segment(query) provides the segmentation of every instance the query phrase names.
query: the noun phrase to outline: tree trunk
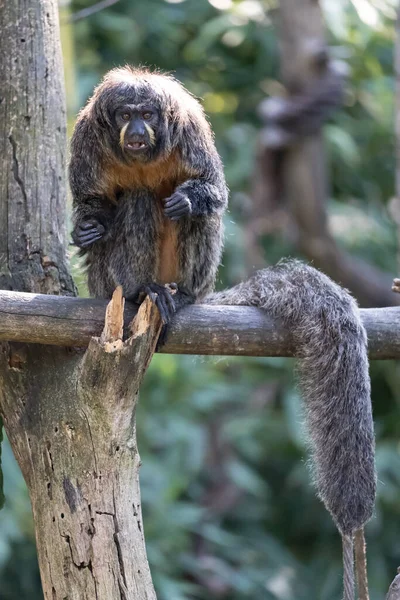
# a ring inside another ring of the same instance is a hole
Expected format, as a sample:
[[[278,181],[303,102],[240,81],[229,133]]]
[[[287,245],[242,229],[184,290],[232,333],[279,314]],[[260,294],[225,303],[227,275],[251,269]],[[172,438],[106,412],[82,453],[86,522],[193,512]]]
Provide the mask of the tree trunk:
[[[136,443],[134,412],[140,383],[153,352],[160,326],[158,318],[146,302],[135,320],[132,338],[125,343],[121,341],[123,303],[120,292],[114,300],[102,338],[92,338],[86,351],[13,343],[0,345],[0,411],[11,444],[28,486],[34,515],[38,553],[44,595],[47,600],[104,600],[154,600],[155,596],[145,552],[138,480],[139,458]],[[66,200],[65,167],[66,143],[65,104],[56,0],[22,0],[15,2],[0,0],[0,79],[1,83],[0,122],[3,146],[0,155],[0,285],[3,289],[69,295],[76,294],[65,256],[65,206]]]

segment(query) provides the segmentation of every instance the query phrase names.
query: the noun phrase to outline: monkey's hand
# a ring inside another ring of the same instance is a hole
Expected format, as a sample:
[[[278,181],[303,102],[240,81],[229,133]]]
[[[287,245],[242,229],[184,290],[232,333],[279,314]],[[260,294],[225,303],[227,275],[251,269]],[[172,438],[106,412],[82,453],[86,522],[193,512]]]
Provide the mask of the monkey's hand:
[[[176,284],[170,284],[169,287],[153,283],[138,285],[133,292],[133,293],[126,297],[126,299],[140,304],[144,300],[147,295],[157,307],[160,313],[163,325],[167,325],[171,320],[176,310],[175,303],[173,299],[172,292],[175,288]]]
[[[93,217],[79,221],[76,225],[72,233],[72,239],[75,245],[81,248],[86,248],[102,238],[106,232],[105,226],[95,217]]]
[[[192,212],[192,205],[190,200],[187,195],[179,191],[175,191],[169,198],[165,199],[164,211],[164,215],[174,221],[178,220],[183,216],[189,216]]]

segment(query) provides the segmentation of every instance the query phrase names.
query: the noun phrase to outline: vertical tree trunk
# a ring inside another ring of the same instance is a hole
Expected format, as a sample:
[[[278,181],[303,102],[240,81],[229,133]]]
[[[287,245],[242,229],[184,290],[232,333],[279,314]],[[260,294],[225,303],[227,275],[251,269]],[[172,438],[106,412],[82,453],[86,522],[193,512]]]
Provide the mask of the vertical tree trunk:
[[[289,149],[285,161],[285,170],[283,178],[285,182],[285,189],[290,206],[290,210],[299,226],[307,235],[302,236],[300,242],[308,244],[318,244],[321,240],[321,233],[327,229],[325,206],[328,197],[325,155],[321,133],[303,139],[303,140]],[[289,92],[294,94],[304,90],[319,74],[318,64],[320,55],[326,51],[324,29],[319,1],[301,0],[281,0],[279,11],[279,35],[282,79]],[[312,250],[317,255],[325,251],[323,247]],[[300,193],[302,202],[297,201]],[[308,248],[303,248],[307,254]]]
[[[115,299],[108,321],[110,329],[99,339],[92,340],[87,351],[19,344],[2,344],[0,348],[0,411],[11,444],[28,486],[34,515],[39,562],[45,599],[51,600],[121,600],[155,600],[155,595],[145,552],[138,480],[139,458],[136,445],[134,412],[140,383],[151,357],[159,331],[159,322],[147,303],[141,310],[133,337],[124,344],[121,339],[123,302],[120,294]],[[56,0],[20,0],[16,2],[0,0],[0,82],[0,127],[2,132],[0,158],[0,287],[13,290],[72,295],[75,291],[65,256],[65,166],[66,144],[65,104]]]

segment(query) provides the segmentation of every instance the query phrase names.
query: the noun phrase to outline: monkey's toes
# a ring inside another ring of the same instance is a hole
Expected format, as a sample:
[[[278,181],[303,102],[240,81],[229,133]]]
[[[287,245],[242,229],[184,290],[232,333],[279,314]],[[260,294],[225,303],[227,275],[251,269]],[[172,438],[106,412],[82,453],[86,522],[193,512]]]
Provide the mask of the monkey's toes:
[[[164,325],[169,324],[176,310],[175,303],[171,294],[166,288],[163,288],[162,291],[157,291],[155,303],[159,311]]]
[[[160,313],[161,318],[164,325],[168,324],[171,320],[176,310],[175,304],[170,288],[154,283],[151,283],[138,286],[134,293],[126,298],[129,300],[137,303],[141,303],[147,295],[157,307]]]

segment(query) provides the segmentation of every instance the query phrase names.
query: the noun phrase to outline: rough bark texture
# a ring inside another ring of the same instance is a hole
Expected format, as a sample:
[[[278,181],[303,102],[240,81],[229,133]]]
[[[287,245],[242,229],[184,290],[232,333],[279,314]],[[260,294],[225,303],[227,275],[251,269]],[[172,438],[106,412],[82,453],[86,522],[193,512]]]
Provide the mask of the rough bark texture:
[[[73,350],[61,356],[50,348],[37,351],[34,346],[3,347],[0,359],[0,404],[6,428],[17,459],[21,467],[30,492],[37,536],[38,555],[45,598],[53,600],[66,598],[94,600],[153,600],[155,596],[147,561],[143,531],[138,475],[140,460],[137,449],[134,415],[141,381],[152,356],[162,323],[149,299],[140,307],[130,338],[122,343],[123,299],[120,291],[113,301],[115,319],[108,314],[102,338],[92,338],[85,355]]]
[[[400,600],[400,574],[398,574],[393,581],[390,586],[388,593],[386,597],[386,600]],[[400,570],[400,568],[398,568],[398,573]]]
[[[296,356],[296,348],[292,338],[292,332],[264,311],[252,307],[234,306],[194,305],[183,309],[176,315],[169,328],[166,342],[159,352],[174,354],[265,356]],[[98,299],[85,299],[4,291],[0,291],[0,340],[16,341],[59,346],[87,346],[92,336],[100,336],[104,325],[107,301]],[[400,308],[396,307],[361,309],[361,317],[367,332],[370,359],[381,359],[400,358]],[[124,310],[125,336],[130,322],[136,314],[136,306],[128,302]]]
[[[118,339],[120,327],[110,326],[105,338],[91,340],[86,352],[66,348],[10,343],[3,343],[0,348],[0,411],[11,444],[28,486],[34,514],[38,554],[45,600],[154,600],[155,596],[145,552],[138,482],[139,457],[136,446],[134,413],[139,385],[152,354],[161,323],[146,304],[143,309],[132,339],[127,344]],[[56,0],[20,0],[16,2],[0,0],[0,79],[1,83],[0,114],[1,142],[0,157],[0,287],[10,290],[70,295],[75,293],[65,257],[64,235],[66,190],[65,181],[66,130],[65,123],[65,103]],[[122,318],[122,300],[116,298],[117,308],[109,322]]]
[[[74,288],[65,259],[65,210],[66,188],[65,173],[66,147],[66,122],[63,74],[59,37],[57,6],[53,1],[22,0],[15,2],[0,0],[0,79],[1,83],[0,120],[0,288],[34,292],[73,294]]]

